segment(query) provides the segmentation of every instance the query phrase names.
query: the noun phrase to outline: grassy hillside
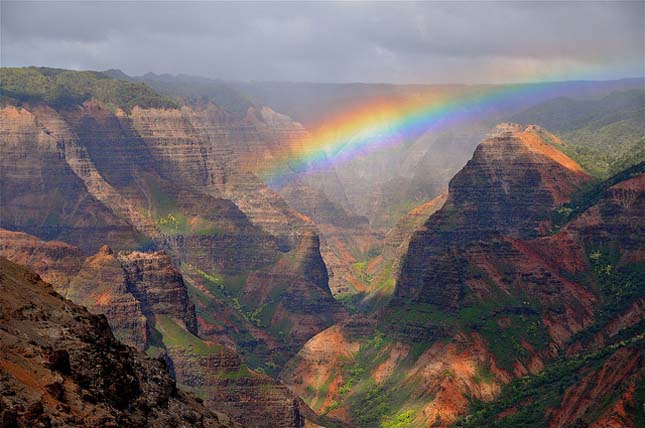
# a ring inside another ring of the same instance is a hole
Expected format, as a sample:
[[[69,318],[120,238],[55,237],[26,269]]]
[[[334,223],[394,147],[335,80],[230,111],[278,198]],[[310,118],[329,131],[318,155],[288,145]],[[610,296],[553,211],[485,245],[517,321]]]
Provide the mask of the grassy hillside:
[[[604,364],[621,350],[635,351],[645,346],[645,339],[642,333],[643,321],[635,327],[622,333],[608,346],[602,349],[581,353],[570,358],[563,358],[551,364],[540,375],[521,377],[506,385],[497,399],[488,403],[476,402],[472,403],[470,416],[454,423],[456,427],[479,427],[502,428],[527,427],[544,428],[548,427],[548,415],[550,410],[556,408],[561,404],[565,391],[580,383],[589,374],[601,370]],[[625,387],[617,390],[591,412],[586,413],[578,420],[579,426],[588,426],[607,410],[613,401],[626,392]],[[645,403],[645,388],[641,382],[633,393],[634,400],[626,410],[633,414],[637,426],[645,421],[643,410]]]
[[[114,79],[100,72],[88,71],[76,71],[47,68],[26,67],[28,68],[0,68],[0,102],[15,105],[26,103],[43,102],[55,108],[61,108],[78,105],[89,99],[95,99],[111,106],[122,108],[128,112],[135,106],[147,108],[175,108],[180,105],[172,99],[159,94],[144,84]]]
[[[605,178],[645,159],[645,90],[631,90],[622,92],[614,92],[602,98],[592,99],[575,99],[562,97],[545,102],[509,118],[510,121],[525,124],[537,124],[559,134],[567,145],[561,149],[576,160],[590,173],[601,178]]]

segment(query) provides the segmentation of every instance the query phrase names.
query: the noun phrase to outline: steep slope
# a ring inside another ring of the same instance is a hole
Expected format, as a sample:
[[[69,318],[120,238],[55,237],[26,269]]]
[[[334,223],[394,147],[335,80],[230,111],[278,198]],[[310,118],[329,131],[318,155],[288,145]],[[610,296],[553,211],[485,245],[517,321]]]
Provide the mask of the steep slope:
[[[93,315],[59,296],[51,286],[41,281],[37,275],[0,257],[0,305],[2,324],[0,339],[3,351],[0,357],[0,383],[3,393],[0,402],[0,411],[4,426],[30,427],[35,426],[84,426],[88,425],[146,427],[238,427],[227,417],[208,410],[195,398],[178,391],[164,364],[146,357],[119,343],[111,333],[105,318]]]
[[[190,333],[197,334],[197,327],[194,306],[189,300],[186,287],[180,274],[172,265],[170,258],[164,252],[146,253],[137,252],[127,253],[115,253],[108,247],[104,245],[97,254],[86,259],[81,269],[71,280],[63,295],[78,304],[86,306],[90,311],[106,315],[116,336],[125,343],[139,350],[149,349],[154,340],[154,325],[157,317],[168,316],[185,327]]]
[[[209,276],[235,278],[235,283],[249,279],[248,289],[255,289],[261,276],[264,292],[272,293],[275,305],[243,297],[241,287],[226,289],[232,295],[225,302],[244,320],[257,311],[263,313],[264,323],[251,341],[237,337],[231,339],[235,346],[250,352],[257,343],[265,347],[283,333],[292,339],[276,353],[276,361],[258,360],[248,361],[268,370],[268,364],[286,360],[312,335],[345,316],[328,289],[326,275],[320,274],[320,280],[306,276],[304,266],[321,265],[316,234],[312,221],[291,208],[253,173],[249,154],[266,146],[268,151],[282,147],[278,142],[297,130],[282,117],[266,109],[239,118],[212,104],[178,108],[176,102],[159,96],[146,87],[109,79],[99,73],[77,73],[60,70],[32,69],[2,69],[3,108],[2,113],[3,138],[1,227],[30,233],[47,240],[58,239],[81,248],[85,255],[95,254],[104,244],[118,250],[164,249],[180,269],[195,270]],[[141,97],[123,98],[120,91],[129,88],[145,91]],[[301,325],[303,309],[315,307],[316,313],[307,314],[306,329]],[[52,99],[48,91],[60,91],[74,96]],[[210,313],[210,325],[227,323]]]
[[[370,227],[367,218],[350,214],[341,206],[329,200],[325,193],[318,189],[309,185],[303,179],[292,179],[280,186],[279,192],[292,207],[308,215],[316,224],[322,238],[321,253],[329,272],[329,286],[334,295],[345,293],[354,293],[364,291],[367,285],[366,281],[353,265],[363,259],[370,251],[379,246],[383,233],[376,229]]]
[[[79,272],[83,263],[84,257],[79,248],[60,241],[44,241],[26,233],[9,231],[5,229],[0,229],[0,256],[5,257],[15,263],[28,267],[39,274],[43,280],[53,285],[58,292],[66,290],[70,279]]]
[[[560,97],[537,105],[520,113],[511,116],[512,121],[520,123],[535,123],[558,133],[567,144],[561,149],[575,159],[590,173],[605,178],[621,170],[645,160],[645,149],[643,144],[645,124],[645,93],[642,89],[616,92],[603,97],[587,99],[578,99],[566,97]]]
[[[441,194],[435,198],[414,208],[399,220],[386,234],[383,243],[381,254],[367,264],[364,270],[370,278],[370,287],[364,297],[364,302],[376,302],[383,301],[391,296],[394,292],[394,283],[400,272],[400,263],[403,256],[407,254],[410,241],[413,235],[426,221],[430,216],[440,209],[446,201],[448,194]]]
[[[506,236],[518,238],[535,237],[548,230],[551,210],[568,200],[569,196],[589,179],[578,164],[542,140],[537,129],[530,127],[525,129],[513,124],[504,124],[498,126],[484,142],[478,146],[471,160],[451,181],[449,195],[444,207],[429,219],[422,230],[416,233],[411,240],[408,253],[402,262],[402,271],[397,284],[396,296],[446,306],[456,306],[462,297],[462,274],[457,270],[458,256],[451,248],[494,236]],[[442,284],[441,290],[432,289],[434,284]]]
[[[130,80],[145,82],[163,93],[173,95],[189,101],[190,109],[183,109],[182,117],[192,128],[168,138],[195,141],[201,135],[217,133],[217,138],[231,143],[226,146],[228,151],[221,150],[216,154],[220,168],[224,168],[223,164],[237,162],[235,169],[259,174],[287,202],[288,206],[306,215],[314,221],[322,237],[321,251],[329,272],[331,293],[348,292],[354,283],[359,289],[361,281],[351,269],[351,264],[376,245],[382,234],[367,227],[367,218],[352,215],[338,204],[330,201],[322,189],[311,185],[317,181],[310,176],[307,165],[289,165],[285,160],[302,153],[307,147],[311,136],[302,125],[266,106],[254,105],[223,82],[190,76],[148,75],[133,78],[119,75]],[[278,206],[275,196],[249,189],[247,193],[253,193],[254,198],[240,197],[236,188],[241,184],[229,172],[210,173],[200,171],[185,176],[200,177],[214,176],[203,190],[211,193],[216,189],[232,199],[252,219],[268,230],[279,232],[280,236],[288,236],[288,230],[300,223],[299,228],[312,228],[311,222],[304,218],[279,216],[266,210],[271,204],[278,210],[289,212],[284,206]],[[226,112],[212,107],[206,108],[209,100],[214,102],[223,101]],[[331,187],[333,181],[333,171],[325,171],[327,185],[320,187]],[[161,138],[167,130],[150,128],[149,133]],[[182,142],[172,153],[180,153],[186,149]],[[170,141],[164,141],[164,151],[166,146],[176,144]],[[256,178],[245,177],[249,184]],[[178,172],[181,167],[175,166],[172,171]],[[175,162],[179,164],[187,163],[184,159]]]
[[[84,250],[96,250],[96,243],[117,242],[124,246],[137,247],[142,238],[133,227],[107,207],[87,190],[82,179],[75,174],[72,166],[65,161],[64,147],[51,131],[42,127],[34,113],[24,108],[4,107],[0,112],[2,118],[0,132],[3,136],[3,143],[0,147],[2,162],[0,181],[1,209],[0,226],[24,231],[48,239],[58,238],[80,244]],[[49,114],[49,109],[42,114]]]
[[[269,376],[252,371],[243,364],[238,354],[229,347],[235,345],[227,334],[225,345],[200,338],[194,306],[188,299],[188,289],[180,273],[173,267],[170,259],[165,253],[115,252],[105,245],[96,255],[84,258],[76,247],[58,242],[45,242],[27,234],[0,230],[0,255],[32,265],[36,271],[51,278],[57,290],[76,303],[86,305],[93,313],[105,315],[116,337],[124,343],[166,361],[179,386],[196,394],[212,409],[224,412],[237,422],[256,427],[300,427],[304,421],[303,413],[312,414],[286,387]],[[215,336],[208,331],[200,333],[208,339]],[[268,341],[275,342],[264,333]],[[263,334],[258,328],[256,334]]]
[[[645,173],[641,166],[581,193],[581,185],[589,180],[575,163],[540,140],[546,130],[504,125],[477,149],[472,161],[452,180],[447,201],[412,238],[401,268],[394,299],[357,335],[342,324],[313,337],[283,371],[281,377],[315,409],[361,426],[449,426],[455,423],[473,426],[572,426],[576,423],[636,427],[641,417],[643,362],[642,330],[643,264]],[[550,222],[563,212],[572,214],[555,228]],[[325,349],[317,365],[313,363],[318,349]],[[523,216],[513,210],[513,202],[524,210]],[[600,380],[606,387],[593,389]]]

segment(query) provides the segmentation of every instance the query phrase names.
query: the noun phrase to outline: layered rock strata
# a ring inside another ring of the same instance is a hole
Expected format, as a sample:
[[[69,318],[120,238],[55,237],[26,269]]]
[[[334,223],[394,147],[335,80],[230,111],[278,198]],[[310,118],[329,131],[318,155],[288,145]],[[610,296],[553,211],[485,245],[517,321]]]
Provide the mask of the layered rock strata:
[[[163,363],[136,352],[117,341],[112,334],[104,317],[94,315],[58,295],[50,285],[42,282],[37,275],[0,257],[0,316],[2,320],[0,367],[0,412],[3,425],[21,427],[51,426],[210,427],[240,427],[226,416],[209,411],[195,398],[179,391]]]

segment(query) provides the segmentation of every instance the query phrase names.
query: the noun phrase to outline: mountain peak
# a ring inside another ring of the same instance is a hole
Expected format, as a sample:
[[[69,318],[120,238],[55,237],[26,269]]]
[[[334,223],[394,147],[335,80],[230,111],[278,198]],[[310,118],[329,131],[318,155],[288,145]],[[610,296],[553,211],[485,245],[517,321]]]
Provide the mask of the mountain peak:
[[[590,179],[578,164],[549,143],[550,132],[533,125],[526,127],[510,123],[503,123],[494,128],[483,142],[478,145],[472,158],[450,182],[448,200],[443,209],[428,221],[434,225],[430,229],[437,228],[450,235],[450,240],[464,240],[468,241],[492,234],[502,233],[517,237],[539,236],[547,229],[551,210],[570,199],[571,195]]]
[[[524,129],[520,124],[509,122],[504,122],[496,125],[488,134],[488,138],[508,136],[512,135],[514,133],[520,132]]]
[[[104,255],[112,255],[113,253],[113,251],[111,247],[105,244],[101,246],[98,252],[99,254]]]
[[[537,125],[530,125],[526,127],[512,123],[500,123],[488,134],[487,139],[480,145],[495,145],[504,144],[509,150],[498,154],[506,157],[509,155],[514,156],[514,153],[519,150],[526,150],[550,160],[569,170],[580,174],[587,175],[579,164],[554,146],[565,146],[560,138],[543,128]]]

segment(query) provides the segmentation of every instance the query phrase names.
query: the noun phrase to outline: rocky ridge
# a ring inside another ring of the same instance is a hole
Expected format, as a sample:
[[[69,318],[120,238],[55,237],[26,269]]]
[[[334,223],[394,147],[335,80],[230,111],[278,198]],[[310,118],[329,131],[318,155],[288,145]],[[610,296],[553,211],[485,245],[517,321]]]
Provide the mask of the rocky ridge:
[[[312,338],[282,372],[281,377],[315,409],[362,427],[399,423],[408,426],[449,426],[457,422],[469,426],[524,426],[528,424],[567,426],[584,423],[594,426],[637,426],[638,408],[642,405],[639,390],[643,376],[642,300],[643,224],[642,212],[645,199],[645,170],[635,168],[610,182],[583,191],[579,186],[590,179],[561,154],[553,153],[542,129],[504,125],[476,150],[473,160],[452,180],[447,201],[413,236],[400,272],[394,299],[382,310],[364,336],[355,338],[338,325]],[[526,214],[514,213],[511,201],[519,201]],[[320,365],[312,364],[311,358],[324,347]],[[612,387],[594,389],[597,378]],[[324,345],[331,341],[340,345],[329,349]],[[558,215],[570,216],[555,224]]]
[[[40,104],[6,105],[2,110],[3,134],[8,136],[3,148],[8,156],[3,156],[2,227],[10,230],[23,231],[47,240],[58,239],[79,247],[87,255],[95,253],[105,243],[116,250],[165,249],[178,267],[192,265],[205,274],[241,278],[253,272],[272,271],[270,280],[279,286],[282,274],[289,277],[299,276],[312,291],[298,291],[297,299],[313,299],[319,310],[311,321],[310,335],[323,329],[342,317],[343,312],[330,293],[304,278],[298,265],[313,263],[318,251],[299,253],[313,259],[289,263],[279,262],[285,258],[295,259],[302,238],[305,246],[315,229],[309,219],[288,207],[278,194],[266,187],[245,164],[249,153],[263,146],[263,138],[282,138],[283,132],[270,136],[265,121],[283,123],[285,119],[265,110],[250,118],[234,117],[213,105],[164,109],[132,107],[129,112],[90,99],[79,105],[54,108]],[[268,334],[296,329],[299,325],[284,306],[279,317],[283,325]],[[244,308],[234,308],[242,319],[261,308],[251,299]],[[308,338],[297,332],[293,346],[297,347]],[[29,169],[29,180],[42,180],[27,184],[19,174]],[[25,150],[33,154],[30,165],[23,165]],[[287,287],[278,294],[285,302],[291,298]],[[286,347],[281,352],[292,355],[296,349]],[[266,343],[266,338],[256,334],[255,340]],[[28,201],[34,202],[33,210],[25,208]],[[71,203],[76,196],[83,202]],[[97,208],[89,209],[90,200]]]
[[[396,296],[403,298],[409,296],[420,301],[446,306],[455,306],[462,296],[461,274],[457,269],[459,255],[453,248],[492,237],[527,238],[536,237],[547,230],[551,211],[568,200],[571,194],[590,179],[575,162],[543,140],[535,127],[529,127],[525,129],[513,124],[503,124],[498,126],[484,142],[478,146],[471,160],[451,181],[448,198],[442,209],[430,218],[423,228],[412,237],[407,255],[402,261],[402,271],[397,282]],[[423,287],[425,283],[429,285],[436,281],[444,284],[436,295]]]
[[[199,427],[241,427],[226,416],[206,409],[197,399],[178,390],[165,365],[123,345],[114,338],[104,317],[94,315],[58,295],[51,286],[41,281],[37,275],[0,257],[0,304],[2,323],[0,338],[3,351],[0,357],[0,386],[2,393],[0,412],[3,426],[33,427],[64,426]]]
[[[94,255],[84,259],[77,248],[58,242],[45,242],[23,233],[0,230],[0,255],[22,262],[33,262],[36,269],[56,281],[54,288],[76,303],[86,305],[92,313],[105,315],[113,332],[123,343],[164,360],[178,385],[196,394],[211,408],[229,415],[232,419],[247,426],[268,427],[300,427],[306,419],[301,413],[312,414],[285,386],[270,377],[247,368],[233,349],[235,342],[218,343],[217,336],[204,327],[203,321],[198,325],[194,306],[188,298],[188,289],[180,272],[174,268],[170,259],[164,252],[115,252],[105,245]],[[41,258],[41,254],[50,254],[49,258]],[[324,277],[318,281],[324,283]]]

